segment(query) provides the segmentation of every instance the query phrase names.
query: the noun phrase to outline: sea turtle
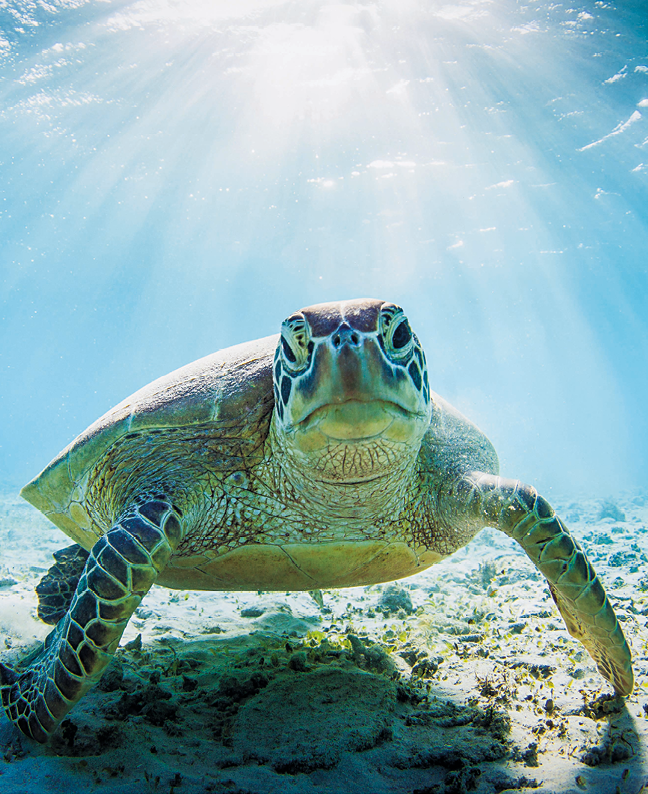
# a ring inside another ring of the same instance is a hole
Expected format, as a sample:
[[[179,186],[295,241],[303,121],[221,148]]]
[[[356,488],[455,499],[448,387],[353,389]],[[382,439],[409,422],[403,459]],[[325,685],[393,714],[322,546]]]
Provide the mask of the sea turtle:
[[[287,317],[279,334],[219,351],[153,382],[112,409],[72,442],[44,471],[22,489],[22,494],[78,544],[55,554],[57,562],[38,586],[41,616],[55,625],[40,654],[21,672],[0,664],[0,686],[5,712],[25,734],[44,742],[65,714],[99,678],[115,652],[130,617],[153,583],[173,588],[220,590],[311,590],[391,581],[421,571],[464,546],[485,526],[495,527],[516,540],[543,574],[570,633],[582,642],[618,695],[628,695],[634,686],[630,651],[610,603],[588,559],[545,499],[532,486],[498,476],[498,459],[490,442],[472,423],[429,388],[425,355],[401,307],[381,300],[361,299],[310,306]]]

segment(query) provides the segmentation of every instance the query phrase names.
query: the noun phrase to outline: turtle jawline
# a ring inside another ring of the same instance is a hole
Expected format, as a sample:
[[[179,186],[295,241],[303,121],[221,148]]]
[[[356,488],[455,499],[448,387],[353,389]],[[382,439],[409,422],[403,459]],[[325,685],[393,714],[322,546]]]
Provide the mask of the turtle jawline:
[[[292,425],[293,428],[306,429],[317,417],[317,415],[323,413],[325,409],[334,408],[349,403],[355,402],[367,405],[374,403],[380,403],[405,416],[415,416],[415,414],[397,403],[392,401],[379,399],[365,400],[350,399],[335,403],[326,403],[314,409],[302,419]],[[356,439],[347,439],[359,441],[370,439],[370,437],[359,437]]]

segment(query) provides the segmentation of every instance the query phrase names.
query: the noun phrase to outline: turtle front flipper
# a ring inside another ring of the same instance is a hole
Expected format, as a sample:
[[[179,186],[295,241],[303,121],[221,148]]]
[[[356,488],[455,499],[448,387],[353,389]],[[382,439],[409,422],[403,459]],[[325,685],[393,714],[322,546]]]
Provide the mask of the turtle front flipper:
[[[460,503],[464,513],[488,526],[496,527],[516,540],[547,580],[552,595],[571,635],[580,640],[595,661],[600,672],[612,685],[617,694],[625,696],[631,693],[634,683],[630,649],[603,587],[586,555],[549,504],[532,486],[480,472],[469,472],[452,489],[453,502]]]
[[[171,505],[162,501],[152,501],[129,511],[93,546],[77,586],[68,611],[48,637],[41,653],[23,673],[0,664],[0,692],[6,713],[24,734],[44,743],[63,717],[98,680],[117,649],[121,637],[131,616],[159,574],[165,567],[182,534],[178,515]]]

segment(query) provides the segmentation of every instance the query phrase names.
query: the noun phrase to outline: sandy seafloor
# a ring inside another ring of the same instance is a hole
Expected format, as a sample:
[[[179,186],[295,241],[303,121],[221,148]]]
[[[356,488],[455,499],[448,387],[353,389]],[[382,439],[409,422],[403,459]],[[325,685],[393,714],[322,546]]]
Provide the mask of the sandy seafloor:
[[[540,575],[513,542],[496,531],[484,530],[468,547],[442,563],[397,584],[324,591],[322,608],[309,593],[282,593],[173,591],[154,586],[132,619],[114,660],[100,683],[72,711],[46,747],[20,736],[3,714],[0,720],[0,791],[21,794],[49,792],[285,794],[520,792],[626,794],[648,791],[648,498],[628,493],[610,504],[594,499],[556,505],[598,570],[634,651],[636,688],[625,703],[613,699],[583,647],[569,636]],[[36,618],[34,587],[51,563],[51,552],[70,543],[65,536],[18,496],[6,493],[0,501],[0,659],[12,665],[41,642],[50,629]]]

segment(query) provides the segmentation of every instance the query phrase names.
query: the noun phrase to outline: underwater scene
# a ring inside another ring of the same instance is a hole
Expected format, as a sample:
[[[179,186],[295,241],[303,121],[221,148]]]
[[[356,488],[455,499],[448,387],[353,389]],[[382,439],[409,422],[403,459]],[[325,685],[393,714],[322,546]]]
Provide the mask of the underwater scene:
[[[110,794],[333,794],[648,793],[648,5],[645,1],[455,0],[5,0],[0,2],[0,690],[0,791],[16,794],[69,790]]]

